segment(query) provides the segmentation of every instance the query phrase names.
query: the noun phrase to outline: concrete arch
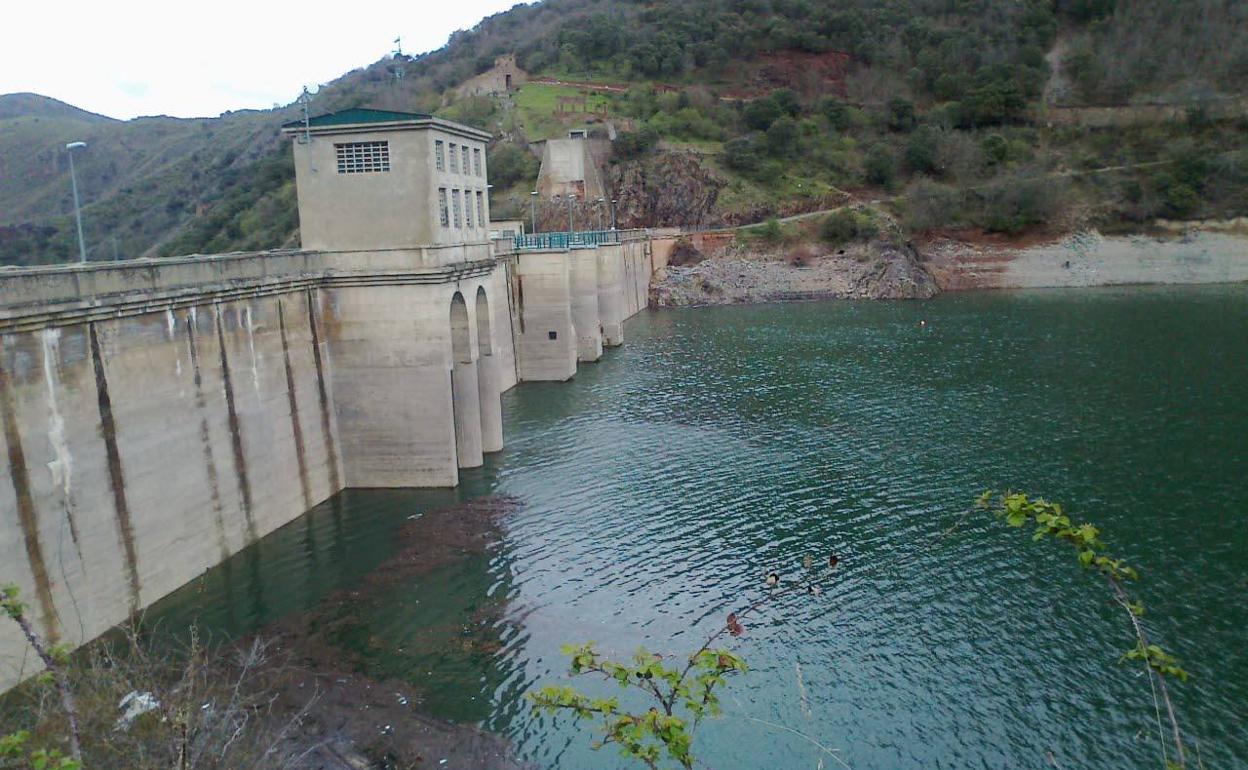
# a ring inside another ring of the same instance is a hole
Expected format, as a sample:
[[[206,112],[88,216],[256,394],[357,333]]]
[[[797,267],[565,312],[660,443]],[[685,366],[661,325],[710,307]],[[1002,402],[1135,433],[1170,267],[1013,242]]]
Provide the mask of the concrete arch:
[[[493,353],[489,302],[484,286],[479,286],[476,293],[475,309],[479,357],[478,364],[479,406],[483,452],[490,453],[501,451],[503,446],[501,395],[501,374],[497,357]]]
[[[483,464],[479,374],[477,364],[473,357],[471,332],[472,327],[466,302],[461,292],[457,291],[452,295],[449,311],[452,365],[451,370],[451,385],[457,465],[460,469],[478,467]]]

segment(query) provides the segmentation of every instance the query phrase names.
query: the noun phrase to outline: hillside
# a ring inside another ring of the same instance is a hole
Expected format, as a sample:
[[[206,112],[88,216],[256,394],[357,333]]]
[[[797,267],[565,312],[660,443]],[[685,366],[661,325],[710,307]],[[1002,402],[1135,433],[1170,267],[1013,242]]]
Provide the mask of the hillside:
[[[530,143],[578,127],[617,134],[609,176],[626,225],[743,223],[820,208],[850,199],[880,201],[912,231],[979,229],[1011,233],[1094,224],[1110,230],[1144,227],[1155,218],[1225,217],[1248,213],[1248,165],[1244,92],[1248,79],[1248,13],[1241,4],[1210,0],[1160,4],[1139,0],[1068,0],[1001,3],[990,0],[548,0],[491,16],[429,55],[376,62],[322,87],[311,102],[314,113],[361,105],[437,113],[491,129],[499,139],[490,152],[496,218],[521,214],[538,169]],[[204,121],[155,117],[118,122],[34,94],[0,96],[0,263],[62,262],[75,251],[65,141],[85,140],[90,147],[77,158],[91,257],[156,255],[276,247],[298,242],[291,163],[276,131],[297,109],[232,113]],[[473,96],[458,88],[510,53],[529,79],[505,97]]]

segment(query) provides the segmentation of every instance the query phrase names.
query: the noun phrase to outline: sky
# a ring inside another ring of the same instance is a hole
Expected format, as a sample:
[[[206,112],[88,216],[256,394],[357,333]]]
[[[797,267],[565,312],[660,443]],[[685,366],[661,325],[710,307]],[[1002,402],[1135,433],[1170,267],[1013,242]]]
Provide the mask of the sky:
[[[59,2],[12,0],[0,12],[0,93],[34,92],[122,120],[142,115],[215,116],[230,110],[271,107],[293,101],[305,85],[312,89],[350,70],[370,64],[393,51],[396,36],[406,54],[420,53],[440,48],[454,31],[474,27],[482,18],[511,7],[521,0],[371,0],[367,3],[281,2],[270,0],[63,0]]]

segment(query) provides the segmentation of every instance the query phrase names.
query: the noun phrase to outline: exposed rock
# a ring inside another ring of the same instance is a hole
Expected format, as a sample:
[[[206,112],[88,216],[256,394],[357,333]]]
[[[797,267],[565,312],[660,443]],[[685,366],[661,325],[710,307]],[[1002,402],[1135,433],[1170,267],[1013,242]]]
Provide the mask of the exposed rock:
[[[710,222],[713,209],[725,182],[710,172],[695,153],[673,152],[660,152],[638,159],[615,164],[608,169],[609,185],[616,200],[617,221],[620,227],[696,226]]]
[[[935,296],[939,290],[933,277],[919,262],[915,250],[910,246],[899,248],[890,244],[882,244],[879,249],[879,258],[873,265],[873,269],[860,277],[855,287],[859,296],[878,299],[926,299]]]
[[[663,271],[657,272],[651,290],[651,304],[662,307],[844,298],[865,299],[895,299],[930,298],[938,292],[935,281],[923,266],[912,248],[881,244],[861,245],[833,254],[823,254],[817,246],[808,243],[778,254],[736,251],[713,257],[691,266],[670,265]]]

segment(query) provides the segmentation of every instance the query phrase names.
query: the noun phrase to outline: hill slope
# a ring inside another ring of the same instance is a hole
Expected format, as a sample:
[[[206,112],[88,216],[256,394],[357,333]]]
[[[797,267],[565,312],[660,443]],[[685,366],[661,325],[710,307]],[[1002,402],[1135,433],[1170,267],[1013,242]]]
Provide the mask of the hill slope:
[[[1007,231],[1090,222],[1127,228],[1155,217],[1222,216],[1244,212],[1248,179],[1242,125],[1200,105],[1223,105],[1248,84],[1248,13],[1239,4],[1213,0],[1168,5],[1139,0],[960,0],[548,0],[491,16],[431,54],[373,63],[321,88],[311,104],[315,113],[359,105],[430,112],[491,128],[499,139],[491,153],[496,215],[520,214],[537,170],[528,143],[579,126],[610,124],[623,135],[615,145],[614,194],[624,202],[625,224],[674,224],[748,221],[823,206],[849,192],[870,199],[890,198],[911,229],[978,227]],[[124,257],[281,246],[298,242],[291,163],[276,130],[296,109],[232,113],[204,121],[146,117],[121,123],[33,94],[0,95],[0,263],[63,261],[75,252],[65,141],[84,140],[90,145],[77,159],[92,258]],[[512,52],[532,77],[545,77],[504,98],[455,97],[452,89]],[[1163,121],[1125,105],[1109,112],[1109,128],[1079,128],[1081,105],[1126,104],[1177,101]],[[558,111],[559,98],[589,93],[590,112]],[[694,211],[670,199],[672,189],[705,202]],[[1065,87],[1055,100],[1051,66],[1060,68]],[[613,84],[610,88],[557,85],[554,81]],[[1061,109],[1044,108],[1046,90]]]

